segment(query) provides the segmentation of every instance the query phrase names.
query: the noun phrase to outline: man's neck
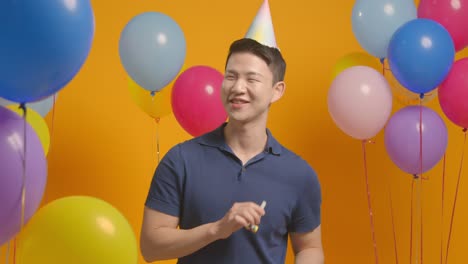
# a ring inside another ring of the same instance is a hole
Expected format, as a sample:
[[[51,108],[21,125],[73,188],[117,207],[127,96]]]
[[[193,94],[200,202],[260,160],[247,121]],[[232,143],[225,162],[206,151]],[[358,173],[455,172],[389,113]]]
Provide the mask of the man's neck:
[[[225,126],[224,134],[226,142],[232,150],[244,163],[254,156],[263,151],[267,142],[266,124],[243,124],[236,122],[230,122]]]

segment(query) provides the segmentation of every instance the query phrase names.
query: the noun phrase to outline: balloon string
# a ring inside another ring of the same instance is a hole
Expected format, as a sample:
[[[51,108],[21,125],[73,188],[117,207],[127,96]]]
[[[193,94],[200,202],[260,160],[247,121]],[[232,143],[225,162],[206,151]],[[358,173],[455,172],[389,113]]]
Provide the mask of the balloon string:
[[[381,59],[382,69],[382,75],[385,76],[385,71],[386,69],[385,68],[384,59]]]
[[[16,262],[16,238],[14,239],[13,252],[13,264],[17,263]]]
[[[420,146],[420,175],[419,183],[420,187],[419,194],[419,201],[418,205],[420,210],[420,263],[422,264],[423,262],[423,198],[422,200],[423,188],[422,182],[423,176],[423,140],[422,121],[423,123],[422,116],[422,112],[423,108],[422,103],[423,94],[421,94],[419,98],[419,106],[420,110],[419,115],[419,130],[420,138],[419,136]]]
[[[380,61],[382,65],[382,74],[385,75],[385,71],[390,71],[390,68],[389,67],[385,67],[385,58],[381,58]]]
[[[417,175],[413,175],[414,178],[413,178],[411,186],[411,199],[410,218],[410,262],[409,262],[410,264],[412,263],[413,245],[413,213],[414,189],[414,185],[416,178],[417,180]]]
[[[429,180],[429,176],[424,177],[422,170],[423,168],[423,128],[422,122],[423,124],[422,115],[422,108],[423,110],[422,99],[423,99],[425,95],[424,94],[420,94],[419,101],[420,112],[419,115],[419,130],[420,138],[419,136],[420,144],[420,173],[421,183],[422,185],[422,180]]]
[[[420,108],[419,115],[419,157],[420,165],[419,167],[420,171],[420,175],[419,175],[422,179],[423,161],[423,144],[422,135],[423,137],[422,130],[422,105],[421,96],[419,99],[419,110]]]
[[[441,212],[441,235],[440,254],[440,263],[442,264],[443,262],[443,233],[444,207],[444,202],[445,184],[445,180],[446,162],[446,153],[444,153],[443,164],[442,183],[442,189]]]
[[[10,246],[10,242],[7,243],[6,256],[6,264],[8,264],[9,260]]]
[[[156,126],[156,145],[157,159],[159,165],[160,159],[160,147],[159,130],[160,118],[158,117],[159,118],[155,118]]]
[[[398,255],[397,246],[396,231],[394,217],[393,202],[391,188],[390,181],[388,181],[389,193],[390,206],[390,210],[392,225],[393,238],[394,246],[394,250],[395,254],[396,264],[398,264]],[[387,178],[388,180],[388,177]]]
[[[24,224],[25,200],[26,192],[25,194],[26,178],[26,149],[27,141],[26,143],[27,137],[26,138],[27,118],[27,110],[25,104],[21,104],[20,107],[23,111],[23,121],[24,119],[23,126],[23,158],[22,162],[23,170],[22,185],[21,206],[21,223],[20,228],[22,228]]]
[[[371,199],[369,185],[368,175],[367,162],[366,151],[365,144],[366,146],[366,141],[362,141],[363,158],[364,162],[364,168],[366,185],[367,193],[367,197],[369,212],[371,228],[372,237],[374,252],[375,259],[375,263],[378,264],[377,244],[376,242],[375,231],[373,215],[371,204]]]
[[[50,135],[50,140],[52,143],[54,130],[55,116],[56,100],[56,94],[53,95],[53,99],[52,116],[51,130]],[[52,146],[52,144],[50,144],[49,148],[49,152],[50,154],[50,149]]]
[[[419,179],[420,189],[419,197],[420,201],[419,200],[420,212],[420,263],[422,264],[423,262],[423,241],[423,222],[424,224],[423,217],[423,201],[422,197],[423,189],[423,183],[422,179],[423,178]]]
[[[20,227],[20,231],[22,230],[25,222],[25,211],[26,189],[26,165],[27,149],[26,151],[27,143],[27,108],[26,106],[23,102],[20,106],[20,107],[23,111],[23,121],[24,119],[23,126],[23,157],[22,164],[23,168],[22,183],[21,204],[21,212]],[[16,238],[14,241],[14,264],[16,261]]]
[[[448,238],[446,252],[446,258],[445,263],[448,263],[449,251],[451,239],[452,230],[455,213],[456,203],[457,203],[458,193],[463,163],[465,150],[464,149],[464,145],[465,147],[467,132],[466,134],[467,129],[465,127],[463,130],[464,135],[464,139],[462,147],[463,148],[461,158],[459,169],[458,177],[456,187],[454,203],[452,209],[451,219],[450,224]]]

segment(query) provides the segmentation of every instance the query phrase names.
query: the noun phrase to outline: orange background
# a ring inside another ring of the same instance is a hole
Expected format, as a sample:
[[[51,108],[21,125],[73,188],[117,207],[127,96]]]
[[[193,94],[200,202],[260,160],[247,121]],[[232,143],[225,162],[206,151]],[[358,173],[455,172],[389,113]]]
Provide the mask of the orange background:
[[[155,11],[165,13],[177,21],[184,32],[187,43],[186,68],[196,65],[208,65],[222,72],[228,47],[233,40],[244,36],[262,1],[242,0],[228,2],[215,0],[196,1],[142,0],[138,1],[121,0],[117,1],[92,1],[96,22],[95,39],[87,62],[75,78],[61,91],[55,106],[55,115],[49,114],[47,119],[51,132],[48,181],[43,205],[57,198],[73,195],[87,195],[103,199],[116,207],[129,220],[138,239],[144,203],[157,161],[156,146],[156,123],[132,101],[128,87],[127,75],[120,62],[118,48],[120,34],[128,21],[142,12]],[[268,126],[279,141],[309,161],[319,175],[323,191],[323,242],[327,263],[373,263],[374,259],[361,144],[339,130],[328,114],[326,98],[335,61],[348,53],[362,50],[353,34],[351,26],[351,13],[354,1],[291,1],[269,0],[277,41],[286,59],[288,66],[286,77],[287,88],[285,96],[272,107]],[[392,195],[398,258],[399,263],[410,263],[410,205],[411,177],[398,169],[390,160],[384,149],[382,130],[375,139],[375,143],[367,145],[369,181],[374,217],[379,263],[395,263],[389,191]],[[442,229],[445,245],[462,149],[463,136],[461,129],[449,122],[442,113],[436,98],[428,104],[443,117],[449,130],[449,140],[446,165],[446,184],[443,226],[441,222],[441,198],[442,162],[424,176],[430,179],[423,182],[423,250],[425,263],[439,263]],[[465,193],[466,185],[462,177],[449,257],[452,263],[463,263],[468,257],[465,247],[468,228],[464,223],[467,217],[468,197]],[[161,157],[174,145],[191,137],[179,125],[172,114],[161,118],[159,128]],[[413,260],[418,252],[420,218],[416,213]],[[401,108],[401,104],[395,102],[393,113]],[[292,253],[288,251],[288,263],[293,263]],[[468,55],[466,51],[458,57]],[[139,263],[145,263],[140,256]]]

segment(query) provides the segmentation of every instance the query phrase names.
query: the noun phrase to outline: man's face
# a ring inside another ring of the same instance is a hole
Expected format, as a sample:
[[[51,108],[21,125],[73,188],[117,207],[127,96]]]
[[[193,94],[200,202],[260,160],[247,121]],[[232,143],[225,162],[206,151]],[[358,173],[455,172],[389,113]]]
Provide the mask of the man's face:
[[[235,53],[231,55],[227,63],[224,79],[222,84],[221,95],[222,101],[230,119],[243,122],[243,123],[259,119],[266,119],[269,105],[280,97],[282,93],[276,87],[278,84],[273,85],[273,74],[264,60],[250,53],[245,52],[243,53]]]

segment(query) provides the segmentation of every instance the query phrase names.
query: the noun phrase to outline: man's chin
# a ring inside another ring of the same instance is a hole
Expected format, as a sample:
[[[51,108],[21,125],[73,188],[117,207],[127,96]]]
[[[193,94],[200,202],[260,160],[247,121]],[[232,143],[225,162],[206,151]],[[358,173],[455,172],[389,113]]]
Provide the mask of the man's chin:
[[[252,119],[245,115],[234,114],[229,116],[229,121],[235,123],[240,124],[244,124],[248,123],[253,120]]]

